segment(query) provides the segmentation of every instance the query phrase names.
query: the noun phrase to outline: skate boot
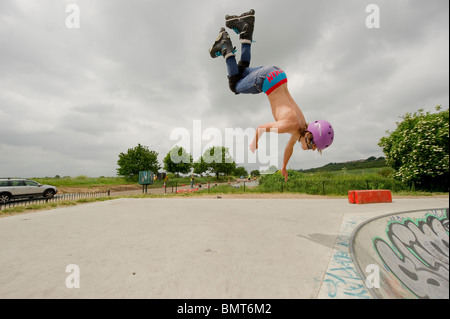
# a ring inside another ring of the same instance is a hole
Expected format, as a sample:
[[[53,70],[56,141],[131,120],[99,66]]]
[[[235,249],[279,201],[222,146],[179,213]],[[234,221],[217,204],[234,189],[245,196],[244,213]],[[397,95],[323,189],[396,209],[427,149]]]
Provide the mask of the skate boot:
[[[252,38],[254,29],[255,17],[255,10],[251,9],[251,10],[238,16],[234,15],[226,15],[225,18],[227,27],[234,30],[238,34],[240,35],[240,43],[252,43]]]
[[[217,57],[222,56],[226,59],[231,56],[235,56],[236,49],[233,46],[229,35],[226,31],[225,28],[221,28],[221,29],[217,38],[215,42],[209,51],[212,58],[216,58]]]

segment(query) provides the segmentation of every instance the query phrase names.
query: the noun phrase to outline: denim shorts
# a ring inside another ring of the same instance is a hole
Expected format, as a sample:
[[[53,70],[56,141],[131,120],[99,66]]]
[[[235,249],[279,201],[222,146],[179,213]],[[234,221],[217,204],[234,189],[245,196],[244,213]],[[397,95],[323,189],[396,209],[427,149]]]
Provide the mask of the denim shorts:
[[[236,93],[247,94],[254,94],[265,93],[268,95],[276,88],[282,84],[288,82],[285,74],[282,70],[274,66],[262,67],[248,68],[244,71],[241,79],[237,82],[236,87]]]

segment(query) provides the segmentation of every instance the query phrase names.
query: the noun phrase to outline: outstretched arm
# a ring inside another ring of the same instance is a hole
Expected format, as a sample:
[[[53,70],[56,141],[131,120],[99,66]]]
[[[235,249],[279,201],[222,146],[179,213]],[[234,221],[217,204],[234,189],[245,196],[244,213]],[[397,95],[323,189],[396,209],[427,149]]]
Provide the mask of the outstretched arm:
[[[271,129],[275,126],[276,122],[270,122],[272,123],[268,123],[258,126],[258,128],[256,130],[256,134],[254,139],[250,146],[250,149],[253,154],[258,148],[258,142],[262,135],[266,132],[271,132]]]
[[[282,121],[278,122],[272,122],[261,125],[257,128],[255,137],[251,145],[250,146],[250,150],[254,153],[258,147],[258,141],[265,132],[272,132],[280,134],[286,133],[290,132],[295,129],[295,123],[290,122],[286,121]]]
[[[283,159],[283,165],[281,170],[282,176],[286,177],[285,178],[285,182],[287,182],[288,178],[287,167],[287,165],[293,153],[293,151],[295,144],[298,140],[299,138],[299,134],[292,134],[292,135],[286,146]]]

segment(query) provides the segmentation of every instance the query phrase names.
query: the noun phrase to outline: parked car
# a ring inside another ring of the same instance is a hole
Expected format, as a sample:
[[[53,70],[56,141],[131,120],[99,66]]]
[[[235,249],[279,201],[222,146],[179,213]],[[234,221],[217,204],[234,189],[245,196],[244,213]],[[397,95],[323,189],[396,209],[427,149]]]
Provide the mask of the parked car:
[[[33,198],[37,197],[52,198],[56,194],[58,190],[55,186],[47,185],[43,185],[37,182],[30,180],[26,179],[12,178],[6,178],[0,179],[0,204],[8,202],[13,199],[24,198]]]

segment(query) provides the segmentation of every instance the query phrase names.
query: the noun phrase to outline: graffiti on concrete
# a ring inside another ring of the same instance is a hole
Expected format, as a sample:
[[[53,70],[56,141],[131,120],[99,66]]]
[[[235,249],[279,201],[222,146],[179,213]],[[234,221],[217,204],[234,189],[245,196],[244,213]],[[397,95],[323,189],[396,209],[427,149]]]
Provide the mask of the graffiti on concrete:
[[[327,286],[328,296],[332,298],[338,297],[341,298],[345,298],[350,297],[355,298],[370,299],[371,297],[364,282],[361,278],[353,264],[350,254],[348,252],[338,251],[333,254],[332,263],[337,266],[331,268],[326,272],[326,276],[323,283]],[[344,294],[345,297],[339,296],[339,294]]]
[[[389,239],[390,243],[376,236],[373,241],[374,247],[384,264],[406,288],[419,298],[449,298],[449,231],[448,210],[443,214],[439,214],[439,211],[428,214],[423,218],[419,219],[415,219],[403,218],[399,220],[391,220],[388,225],[386,232]]]
[[[349,239],[355,226],[365,219],[365,217],[346,216],[341,226],[340,232],[327,270],[323,282],[319,296],[319,298],[330,298],[345,299],[349,298],[362,299],[372,299],[371,295],[353,263],[349,249]]]

